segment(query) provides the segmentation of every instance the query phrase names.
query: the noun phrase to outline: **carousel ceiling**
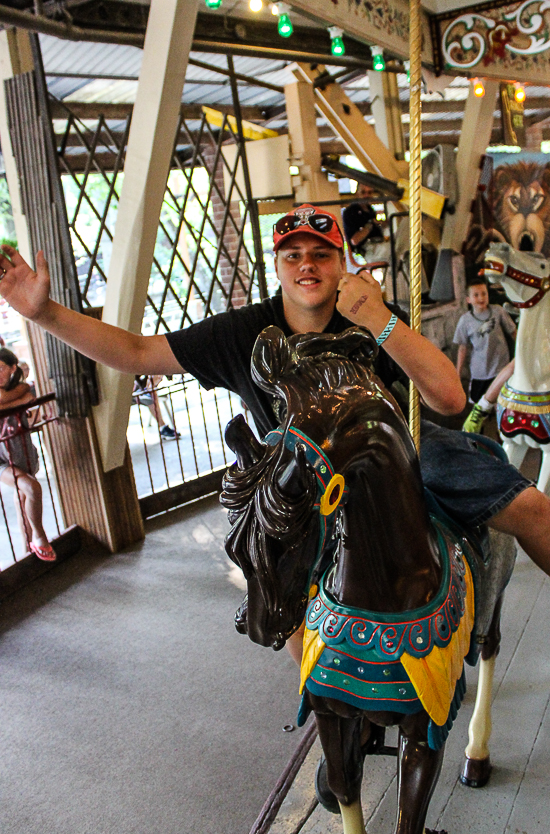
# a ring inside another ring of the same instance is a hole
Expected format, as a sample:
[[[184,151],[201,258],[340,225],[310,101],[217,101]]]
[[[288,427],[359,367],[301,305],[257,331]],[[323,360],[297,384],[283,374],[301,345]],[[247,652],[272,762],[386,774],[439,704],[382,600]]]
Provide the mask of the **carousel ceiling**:
[[[345,32],[345,55],[338,58],[331,55],[331,41],[327,26],[310,10],[319,11],[324,0],[316,2],[301,0],[291,7],[293,36],[281,38],[269,1],[258,14],[250,10],[248,0],[223,0],[221,8],[209,11],[201,0],[182,100],[188,118],[200,118],[204,106],[232,113],[232,100],[227,55],[233,56],[243,118],[281,132],[287,132],[284,85],[293,79],[289,66],[295,61],[323,63],[356,104],[367,120],[372,121],[368,71],[374,65],[370,46]],[[63,2],[8,0],[0,3],[0,25],[27,25],[39,32],[48,89],[59,103],[70,103],[72,111],[82,119],[95,118],[100,110],[107,117],[112,130],[122,129],[135,98],[141,62],[141,48],[150,4],[131,0],[67,0]],[[439,78],[426,69],[423,99],[423,144],[428,148],[443,142],[457,145],[469,84],[468,74],[456,72]],[[539,82],[526,85],[525,125],[528,129],[538,125],[538,139],[550,139],[550,88]],[[408,135],[408,84],[402,57],[385,48],[386,69],[396,73],[404,133]],[[424,8],[436,20],[471,4],[454,0],[424,0]],[[347,153],[329,126],[320,116],[318,120],[321,139],[330,153]],[[497,102],[492,140],[495,144],[502,141],[501,120]],[[487,10],[484,20],[490,20],[490,11],[503,4],[486,3],[476,9]],[[343,6],[361,6],[361,0],[341,0]],[[81,39],[69,40],[70,31]]]

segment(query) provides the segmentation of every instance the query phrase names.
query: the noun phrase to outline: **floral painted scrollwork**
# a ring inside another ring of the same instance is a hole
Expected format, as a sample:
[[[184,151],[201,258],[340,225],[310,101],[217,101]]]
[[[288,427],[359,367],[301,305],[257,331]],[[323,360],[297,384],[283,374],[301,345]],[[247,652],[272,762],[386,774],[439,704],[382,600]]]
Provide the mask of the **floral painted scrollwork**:
[[[524,2],[481,14],[476,12],[464,13],[450,21],[442,35],[441,47],[445,63],[448,68],[470,69],[482,62],[486,65],[505,57],[506,53],[521,56],[529,56],[542,53],[550,48],[550,0],[524,0]]]
[[[504,20],[512,22],[520,34],[529,38],[529,44],[524,47],[511,43],[507,45],[507,49],[517,54],[535,54],[543,52],[550,48],[550,0],[545,0],[538,2],[531,0],[526,0],[517,10],[504,15]]]
[[[491,29],[495,27],[495,21],[478,14],[465,14],[453,21],[444,33],[442,45],[444,58],[448,66],[452,67],[469,68],[475,66],[485,55],[487,48],[487,38],[485,32],[479,30],[484,28]],[[479,28],[474,29],[475,25]]]

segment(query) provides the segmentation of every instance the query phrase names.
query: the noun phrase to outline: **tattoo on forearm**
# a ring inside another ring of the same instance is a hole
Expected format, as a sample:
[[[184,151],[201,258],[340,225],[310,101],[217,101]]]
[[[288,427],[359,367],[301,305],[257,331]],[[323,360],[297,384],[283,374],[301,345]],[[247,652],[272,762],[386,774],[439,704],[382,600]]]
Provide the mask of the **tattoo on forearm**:
[[[367,295],[363,295],[357,300],[353,306],[350,311],[353,314],[357,313],[357,312],[362,305],[367,301]]]

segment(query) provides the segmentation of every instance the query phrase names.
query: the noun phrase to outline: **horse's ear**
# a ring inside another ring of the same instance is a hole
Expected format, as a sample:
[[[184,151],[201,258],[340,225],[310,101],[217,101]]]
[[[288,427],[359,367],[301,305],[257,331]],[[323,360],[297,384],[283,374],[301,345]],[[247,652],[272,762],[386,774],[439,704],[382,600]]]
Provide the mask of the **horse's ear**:
[[[308,473],[307,458],[304,444],[298,443],[295,447],[293,456],[291,460],[277,478],[278,486],[281,493],[288,498],[295,499],[301,498],[307,490],[309,485],[308,480]]]
[[[236,454],[238,469],[244,470],[258,463],[263,458],[264,448],[246,422],[242,414],[239,414],[228,423],[225,432],[225,439],[228,446]]]
[[[274,326],[269,326],[260,333],[257,339],[253,350],[251,364],[251,374],[253,379],[263,390],[271,391],[274,384],[289,370],[291,363],[291,354],[287,340],[282,331]]]
[[[372,363],[378,354],[379,348],[375,338],[369,329],[361,327],[354,327],[345,331],[343,335],[347,340],[347,355],[352,359],[357,360],[366,359]]]

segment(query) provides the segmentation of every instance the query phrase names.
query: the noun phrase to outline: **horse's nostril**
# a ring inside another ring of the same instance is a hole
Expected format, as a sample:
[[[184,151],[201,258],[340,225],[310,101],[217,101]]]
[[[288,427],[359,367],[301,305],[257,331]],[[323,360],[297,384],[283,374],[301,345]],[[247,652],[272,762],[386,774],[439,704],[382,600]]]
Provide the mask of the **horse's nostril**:
[[[272,644],[272,648],[276,651],[281,650],[284,646],[286,642],[285,638],[282,633],[278,633],[275,638]]]

